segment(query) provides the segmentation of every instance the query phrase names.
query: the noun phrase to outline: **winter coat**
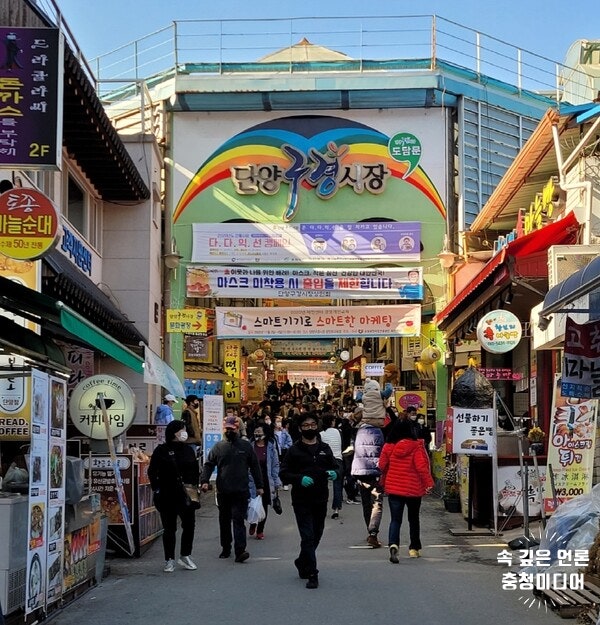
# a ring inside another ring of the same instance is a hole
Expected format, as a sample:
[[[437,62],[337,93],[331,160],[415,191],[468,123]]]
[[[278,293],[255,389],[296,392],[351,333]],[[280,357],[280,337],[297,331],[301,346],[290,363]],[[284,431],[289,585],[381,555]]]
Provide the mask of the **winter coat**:
[[[306,503],[327,502],[329,493],[327,470],[336,470],[337,466],[330,447],[319,440],[313,445],[309,445],[299,440],[291,446],[281,462],[280,477],[283,483],[292,485],[291,497],[292,503]],[[300,484],[303,476],[311,477],[315,483],[311,486],[305,487]]]
[[[253,477],[256,488],[263,488],[262,475],[257,457],[250,443],[238,436],[232,443],[225,438],[212,447],[204,464],[201,479],[201,484],[208,484],[215,467],[217,468],[216,488],[219,493],[249,493],[249,470]]]
[[[360,476],[371,475],[380,476],[380,471],[378,465],[378,461],[384,442],[384,438],[381,428],[370,425],[362,422],[357,431],[354,443],[354,455],[351,472],[352,476]]]
[[[409,497],[420,497],[424,495],[427,488],[433,487],[434,483],[430,469],[429,459],[424,447],[422,440],[415,440],[406,438],[394,443],[386,443],[383,447],[379,461],[379,467],[382,474],[380,481],[386,494],[397,495]]]
[[[198,485],[199,481],[199,465],[194,451],[188,444],[177,441],[158,445],[152,454],[148,470],[148,475],[152,489],[155,495],[155,504],[157,508],[168,507],[180,507],[185,505],[185,497],[181,483]]]
[[[275,497],[275,491],[282,485],[279,476],[280,465],[276,446],[274,442],[269,441],[266,443],[267,449],[266,457],[267,463],[267,473],[271,497]],[[250,472],[249,477],[250,497],[256,497],[256,488],[252,474]],[[252,442],[251,444],[254,450],[256,443]],[[266,485],[263,486],[266,490]]]

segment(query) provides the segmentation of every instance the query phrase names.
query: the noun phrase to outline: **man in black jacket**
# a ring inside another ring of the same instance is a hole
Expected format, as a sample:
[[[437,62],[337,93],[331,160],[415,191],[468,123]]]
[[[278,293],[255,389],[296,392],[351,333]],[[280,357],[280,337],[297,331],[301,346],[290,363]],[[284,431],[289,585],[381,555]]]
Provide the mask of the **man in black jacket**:
[[[301,540],[299,557],[294,561],[301,579],[307,579],[306,588],[318,588],[318,573],[316,557],[316,551],[323,533],[325,522],[329,492],[328,481],[337,479],[336,463],[330,447],[318,438],[318,422],[315,414],[308,412],[302,414],[299,419],[301,438],[292,445],[283,459],[280,471],[280,477],[283,483],[292,485],[291,499]]]
[[[248,470],[252,473],[258,497],[263,495],[263,480],[257,457],[250,443],[239,436],[238,420],[234,415],[226,418],[224,424],[225,438],[217,443],[209,452],[207,460],[204,464],[200,481],[202,490],[206,492],[209,488],[209,481],[215,467],[217,468],[217,477],[216,481],[219,516],[220,538],[222,550],[219,558],[228,558],[231,554],[231,544],[233,539],[236,562],[243,563],[250,557],[246,549],[246,531],[245,522],[250,494]]]

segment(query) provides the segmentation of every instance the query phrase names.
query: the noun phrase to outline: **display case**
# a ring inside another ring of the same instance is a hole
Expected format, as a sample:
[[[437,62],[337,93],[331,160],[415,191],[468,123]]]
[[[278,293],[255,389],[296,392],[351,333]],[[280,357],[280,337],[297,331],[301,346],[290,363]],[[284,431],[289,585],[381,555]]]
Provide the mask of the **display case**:
[[[4,538],[0,542],[0,603],[5,614],[9,614],[24,606],[25,600],[25,592],[27,557],[28,527],[28,497],[23,495],[8,493],[0,493],[0,526]]]
[[[124,492],[131,517],[131,527],[134,544],[133,554],[129,548],[125,525],[122,520],[121,512],[114,505],[108,517],[109,522],[108,543],[109,548],[114,550],[116,554],[138,557],[142,555],[150,545],[163,532],[159,514],[153,504],[153,495],[147,472],[149,464],[148,462],[131,462],[128,469],[124,469],[125,465],[124,456],[119,455],[119,461],[124,487]],[[104,499],[103,506],[112,499]],[[131,461],[133,456],[125,456]]]
[[[135,491],[136,497],[135,508],[134,527],[137,525],[134,532],[134,538],[136,541],[136,548],[138,556],[145,551],[155,538],[161,535],[162,531],[162,526],[158,510],[154,507],[153,500],[153,495],[148,476],[148,470],[149,462],[135,464]]]

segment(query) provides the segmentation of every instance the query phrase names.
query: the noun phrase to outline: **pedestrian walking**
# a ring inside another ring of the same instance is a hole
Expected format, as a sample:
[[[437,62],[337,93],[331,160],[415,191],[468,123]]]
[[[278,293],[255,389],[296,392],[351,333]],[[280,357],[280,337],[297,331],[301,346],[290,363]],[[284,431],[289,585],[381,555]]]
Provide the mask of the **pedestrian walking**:
[[[237,417],[231,416],[225,419],[224,426],[225,438],[212,447],[204,464],[200,482],[203,492],[208,491],[210,478],[216,466],[217,469],[216,487],[217,491],[217,503],[219,510],[219,522],[221,550],[219,558],[230,558],[233,539],[235,562],[242,563],[248,559],[245,522],[250,494],[249,485],[249,470],[254,480],[257,496],[263,496],[263,480],[258,460],[250,442],[239,437],[239,421]]]
[[[300,538],[300,552],[294,563],[298,571],[299,577],[307,580],[306,587],[314,590],[319,584],[316,551],[322,537],[327,513],[328,493],[328,482],[337,479],[335,460],[330,447],[318,438],[318,423],[316,415],[312,413],[303,413],[299,419],[300,439],[292,445],[283,459],[280,474],[283,484],[292,484],[291,499]]]
[[[250,524],[249,531],[249,535],[255,535],[257,540],[264,540],[264,530],[268,514],[268,510],[274,498],[277,494],[278,489],[282,484],[279,475],[280,466],[278,453],[274,439],[267,438],[264,427],[258,425],[253,432],[254,439],[251,443],[255,453],[261,470],[263,485],[262,503],[265,513],[265,518],[257,524]],[[257,490],[251,473],[250,475],[250,496],[253,498],[257,496]]]
[[[166,394],[163,399],[163,403],[157,407],[154,420],[155,424],[160,425],[166,425],[174,420],[173,407],[174,404],[177,400],[175,396],[171,394]]]
[[[362,419],[357,431],[354,446],[354,457],[352,463],[352,474],[359,485],[364,520],[368,531],[367,544],[374,548],[381,547],[378,536],[382,516],[383,500],[383,491],[379,482],[380,472],[378,465],[378,461],[384,442],[382,430],[386,416],[385,406],[378,381],[366,378],[362,398],[363,408]]]
[[[409,525],[409,557],[414,558],[420,557],[422,547],[420,537],[420,509],[422,496],[430,492],[434,484],[430,468],[429,459],[422,440],[414,438],[410,422],[399,420],[394,424],[384,445],[379,460],[379,467],[382,473],[380,482],[388,498],[391,519],[389,526],[388,541],[390,553],[390,562],[397,564],[400,540],[400,532],[404,510],[406,506]]]
[[[181,521],[182,532],[181,537],[179,565],[189,570],[196,570],[196,565],[191,559],[195,526],[195,508],[189,505],[183,484],[191,484],[197,487],[199,482],[199,467],[194,450],[187,443],[187,434],[184,422],[180,420],[173,420],[165,427],[165,443],[158,445],[152,454],[148,470],[148,475],[154,495],[154,504],[159,512],[163,528],[162,536],[165,561],[164,572],[171,573],[175,570],[175,555],[177,522],[178,516]]]

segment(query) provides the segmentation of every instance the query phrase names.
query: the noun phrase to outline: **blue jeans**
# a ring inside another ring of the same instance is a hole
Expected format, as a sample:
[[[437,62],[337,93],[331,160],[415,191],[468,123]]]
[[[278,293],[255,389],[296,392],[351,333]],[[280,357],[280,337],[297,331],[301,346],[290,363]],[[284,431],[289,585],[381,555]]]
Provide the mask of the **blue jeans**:
[[[389,494],[388,498],[391,520],[390,519],[388,539],[389,545],[399,545],[400,541],[400,532],[403,516],[404,508],[406,505],[409,525],[409,534],[410,540],[409,545],[409,549],[420,550],[422,547],[420,537],[420,513],[421,497],[407,497]]]
[[[320,502],[308,502],[294,503],[293,507],[301,541],[300,546],[300,553],[297,562],[298,569],[304,571],[307,575],[318,574],[316,555],[316,551],[323,533],[327,511],[327,501]]]
[[[335,459],[336,464],[336,468],[337,478],[333,481],[332,486],[332,491],[333,495],[332,500],[332,510],[339,510],[342,508],[343,492],[343,475],[344,471],[343,466],[343,460]]]
[[[222,549],[226,552],[231,552],[232,534],[232,524],[233,526],[233,533],[234,553],[237,556],[246,551],[246,532],[245,521],[247,514],[249,496],[249,492],[224,493],[217,493],[217,503],[219,510],[219,517],[220,539]]]

